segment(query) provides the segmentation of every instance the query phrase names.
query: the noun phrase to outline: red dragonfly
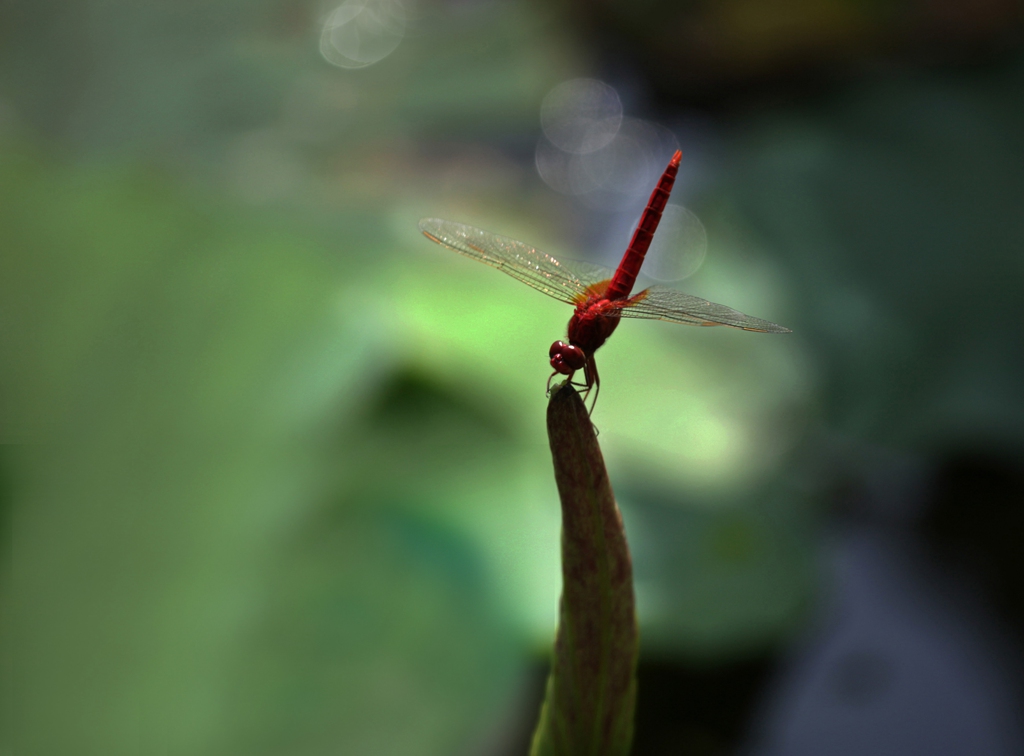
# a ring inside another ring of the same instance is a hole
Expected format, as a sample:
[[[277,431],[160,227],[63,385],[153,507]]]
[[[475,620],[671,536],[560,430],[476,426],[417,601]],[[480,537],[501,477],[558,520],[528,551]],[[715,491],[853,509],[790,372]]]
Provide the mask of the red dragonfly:
[[[710,326],[723,325],[750,331],[787,334],[790,329],[672,289],[654,286],[630,295],[674,184],[682,154],[676,150],[653,192],[619,266],[614,272],[588,264],[560,261],[524,243],[459,223],[432,218],[421,219],[418,227],[428,239],[496,268],[554,298],[576,307],[568,325],[568,343],[556,340],[549,350],[550,364],[554,370],[548,382],[560,373],[571,380],[576,371],[583,370],[585,395],[593,388],[595,404],[600,383],[594,355],[616,328],[623,317],[661,320],[689,325]]]

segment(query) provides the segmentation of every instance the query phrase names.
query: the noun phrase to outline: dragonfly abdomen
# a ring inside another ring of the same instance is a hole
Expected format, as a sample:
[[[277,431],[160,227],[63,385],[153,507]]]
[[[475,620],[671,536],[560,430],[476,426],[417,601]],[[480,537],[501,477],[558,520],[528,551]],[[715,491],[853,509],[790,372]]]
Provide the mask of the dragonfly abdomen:
[[[604,295],[612,300],[623,299],[629,296],[659,223],[676,178],[682,153],[677,149],[652,194],[624,255]]]

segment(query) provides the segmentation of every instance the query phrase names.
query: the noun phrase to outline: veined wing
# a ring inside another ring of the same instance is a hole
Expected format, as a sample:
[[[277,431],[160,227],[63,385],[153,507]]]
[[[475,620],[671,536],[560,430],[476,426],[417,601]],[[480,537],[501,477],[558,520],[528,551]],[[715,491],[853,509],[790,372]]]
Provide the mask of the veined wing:
[[[540,251],[521,242],[467,225],[434,218],[424,218],[419,221],[419,229],[430,240],[496,268],[542,292],[558,300],[572,304],[587,296],[588,285],[559,261]]]
[[[645,290],[625,301],[620,313],[621,317],[655,319],[684,324],[705,326],[724,325],[751,331],[774,333],[789,333],[791,330],[766,320],[749,316],[731,308],[671,289],[655,286]]]

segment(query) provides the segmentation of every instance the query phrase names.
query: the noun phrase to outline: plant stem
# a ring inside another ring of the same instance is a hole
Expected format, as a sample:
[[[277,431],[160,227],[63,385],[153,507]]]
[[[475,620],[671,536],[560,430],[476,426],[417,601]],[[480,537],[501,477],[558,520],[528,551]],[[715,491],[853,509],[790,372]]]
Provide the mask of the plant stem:
[[[627,756],[632,742],[638,644],[631,562],[621,517],[617,508],[594,429],[583,402],[573,387],[566,383],[552,391],[547,414],[548,431],[562,511],[562,552],[563,586],[553,660],[543,705],[531,749],[531,756]]]

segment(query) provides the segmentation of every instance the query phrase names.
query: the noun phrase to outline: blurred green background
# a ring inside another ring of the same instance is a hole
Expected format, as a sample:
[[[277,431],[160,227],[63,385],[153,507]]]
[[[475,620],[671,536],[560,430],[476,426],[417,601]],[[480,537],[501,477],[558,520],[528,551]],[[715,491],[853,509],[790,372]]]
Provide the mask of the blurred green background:
[[[162,4],[12,0],[0,7],[0,531],[5,554],[0,573],[0,754],[507,754],[525,750],[553,632],[559,587],[558,505],[544,430],[546,346],[563,335],[570,308],[424,240],[415,229],[420,216],[448,217],[521,239],[556,255],[614,264],[651,186],[607,205],[599,192],[559,193],[540,176],[542,101],[558,84],[581,77],[601,78],[618,92],[626,116],[647,119],[680,144],[685,159],[675,197],[701,217],[709,239],[703,266],[681,288],[793,328],[787,337],[626,321],[601,353],[602,389],[595,420],[633,545],[643,645],[638,753],[728,753],[774,660],[814,614],[824,591],[820,535],[840,492],[855,489],[891,454],[929,466],[957,449],[983,449],[1017,470],[1024,433],[1021,297],[1024,292],[1024,66],[1016,2],[880,4],[864,0],[599,3],[224,0]],[[684,733],[659,742],[653,694],[668,668],[672,689],[738,678]],[[613,164],[604,179],[613,188],[630,166]],[[644,145],[661,166],[671,151]]]

